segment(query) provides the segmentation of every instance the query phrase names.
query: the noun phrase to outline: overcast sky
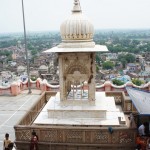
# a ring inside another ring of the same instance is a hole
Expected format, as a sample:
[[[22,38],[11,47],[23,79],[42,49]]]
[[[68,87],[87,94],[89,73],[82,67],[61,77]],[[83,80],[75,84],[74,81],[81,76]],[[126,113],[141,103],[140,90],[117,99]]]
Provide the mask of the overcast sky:
[[[96,30],[97,29],[106,29],[110,28],[111,29],[130,28],[134,29],[141,28],[150,28],[150,0],[80,0],[82,11],[92,22]],[[26,27],[27,31],[43,31],[58,30],[59,32],[60,25],[71,13],[73,6],[73,0],[24,0],[25,13],[26,23]],[[0,0],[0,33],[9,32],[23,32],[22,13],[21,0]]]

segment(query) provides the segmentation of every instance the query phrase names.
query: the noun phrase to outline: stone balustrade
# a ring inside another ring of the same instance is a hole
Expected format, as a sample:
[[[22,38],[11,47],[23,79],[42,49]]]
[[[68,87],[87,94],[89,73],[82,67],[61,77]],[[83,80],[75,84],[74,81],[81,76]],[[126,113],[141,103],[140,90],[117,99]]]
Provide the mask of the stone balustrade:
[[[58,149],[65,150],[67,146],[68,148],[66,149],[70,150],[73,149],[77,149],[77,147],[80,149],[90,149],[87,147],[91,147],[91,149],[90,150],[94,148],[104,149],[108,148],[115,149],[126,149],[131,150],[129,149],[134,149],[135,145],[136,131],[136,129],[128,128],[113,128],[113,132],[112,134],[109,132],[107,127],[81,127],[57,126],[29,126],[24,127],[20,126],[16,126],[15,128],[16,136],[16,144],[18,149],[23,150],[28,149],[32,131],[35,130],[38,136],[39,140],[39,149],[42,150],[50,149],[55,149],[60,150]]]
[[[125,84],[121,86],[117,86],[110,82],[111,81],[106,81],[105,83],[101,85],[97,85],[96,87],[96,91],[106,91],[104,92],[111,91],[122,91],[126,94],[127,94],[126,87],[131,87],[143,90],[148,91],[150,92],[150,82],[149,82],[146,84],[141,86],[137,86],[132,83],[133,82],[128,82]],[[26,81],[22,82],[21,80],[18,80],[9,85],[5,87],[6,86],[0,86],[0,95],[11,95],[15,96],[21,93],[21,91],[29,89],[28,88],[28,82]],[[52,85],[47,82],[47,80],[42,80],[39,78],[35,81],[30,80],[30,85],[31,89],[36,89],[40,90],[44,92],[45,91],[52,91],[56,92],[59,91],[59,85]],[[86,84],[82,87],[85,91],[88,88]],[[82,88],[80,87],[79,87],[77,88]]]

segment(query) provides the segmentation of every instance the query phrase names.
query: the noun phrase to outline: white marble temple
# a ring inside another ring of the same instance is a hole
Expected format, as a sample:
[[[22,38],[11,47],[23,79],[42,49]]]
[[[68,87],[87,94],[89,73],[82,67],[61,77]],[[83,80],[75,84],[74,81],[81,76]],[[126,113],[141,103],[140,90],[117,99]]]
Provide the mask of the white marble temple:
[[[94,103],[93,103],[89,101],[80,101],[76,100],[72,101],[71,100],[63,102],[64,101],[60,101],[60,94],[59,92],[55,95],[57,96],[51,97],[51,98],[41,112],[34,122],[34,124],[39,125],[87,125],[91,125],[114,126],[118,126],[120,125],[118,117],[125,118],[123,112],[119,109],[121,108],[116,107],[115,102],[113,97],[107,97],[105,96],[105,92],[96,92],[96,99]]]
[[[94,27],[88,19],[88,18],[83,15],[82,12],[79,1],[78,0],[74,0],[74,5],[71,16],[67,19],[61,24],[60,30],[62,41],[59,45],[50,49],[44,52],[53,52],[58,53],[59,71],[60,93],[57,93],[56,96],[50,98],[50,99],[39,115],[34,122],[34,124],[39,125],[74,125],[101,126],[119,126],[124,117],[123,112],[115,105],[115,101],[113,97],[106,97],[104,92],[95,92],[95,85],[96,69],[95,62],[96,56],[96,52],[107,52],[108,50],[105,45],[96,45],[93,40],[94,32]],[[77,92],[77,86],[81,87],[79,92]],[[85,90],[88,90],[85,94]],[[86,81],[86,85],[84,84]]]

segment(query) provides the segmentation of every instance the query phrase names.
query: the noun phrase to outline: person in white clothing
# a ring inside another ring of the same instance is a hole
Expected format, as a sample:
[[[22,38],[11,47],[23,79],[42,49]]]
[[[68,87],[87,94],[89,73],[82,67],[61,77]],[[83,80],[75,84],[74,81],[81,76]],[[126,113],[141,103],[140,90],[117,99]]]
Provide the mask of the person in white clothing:
[[[132,113],[130,115],[130,126],[132,129],[134,122],[134,117]]]
[[[139,126],[138,131],[140,136],[145,136],[146,135],[145,132],[145,123],[143,123],[143,124]]]
[[[6,132],[5,137],[3,144],[3,148],[4,146],[3,150],[10,150],[9,145],[11,142],[11,140],[9,138],[9,134],[7,133]]]

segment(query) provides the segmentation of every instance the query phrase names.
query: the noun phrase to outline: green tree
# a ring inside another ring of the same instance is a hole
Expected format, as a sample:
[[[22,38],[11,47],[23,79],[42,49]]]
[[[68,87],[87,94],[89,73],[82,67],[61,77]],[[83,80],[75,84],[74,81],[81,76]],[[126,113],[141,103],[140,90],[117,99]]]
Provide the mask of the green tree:
[[[108,69],[106,70],[110,69],[113,69],[114,65],[111,61],[107,61],[102,64],[103,68],[104,69]]]
[[[96,70],[97,74],[99,70],[99,66],[97,65],[96,65]]]
[[[98,53],[96,55],[96,62],[99,66],[100,65],[100,61],[102,61]]]
[[[12,61],[12,56],[10,54],[7,58],[7,62],[10,61]]]
[[[118,85],[119,86],[124,84],[124,82],[120,80],[116,79],[113,79],[112,81],[114,85]]]
[[[139,40],[134,40],[133,39],[132,44],[136,46],[141,43],[140,42]]]
[[[135,56],[131,54],[127,54],[126,56],[125,54],[125,58],[128,63],[134,63],[135,61]]]
[[[138,86],[140,86],[142,84],[144,84],[142,83],[144,82],[139,79],[135,79],[137,78],[133,79],[132,78],[132,83]]]
[[[27,47],[29,50],[33,50],[34,48],[32,44],[30,43],[28,43]]]
[[[36,81],[37,79],[37,77],[33,76],[31,78],[32,81]]]
[[[119,62],[122,58],[125,58],[125,55],[124,54],[120,54],[119,56],[118,54],[118,58]]]
[[[37,53],[37,51],[35,50],[31,50],[32,57],[33,55],[34,57]]]
[[[99,64],[100,64],[100,58],[96,53],[96,63]]]
[[[135,61],[135,56],[131,54],[129,54],[123,55],[125,54],[120,54],[119,56],[118,54],[118,59],[122,64],[123,68],[125,68],[126,64],[129,63],[134,63]]]
[[[125,68],[125,67],[127,63],[126,59],[124,58],[123,57],[120,61],[121,63],[123,68]]]

